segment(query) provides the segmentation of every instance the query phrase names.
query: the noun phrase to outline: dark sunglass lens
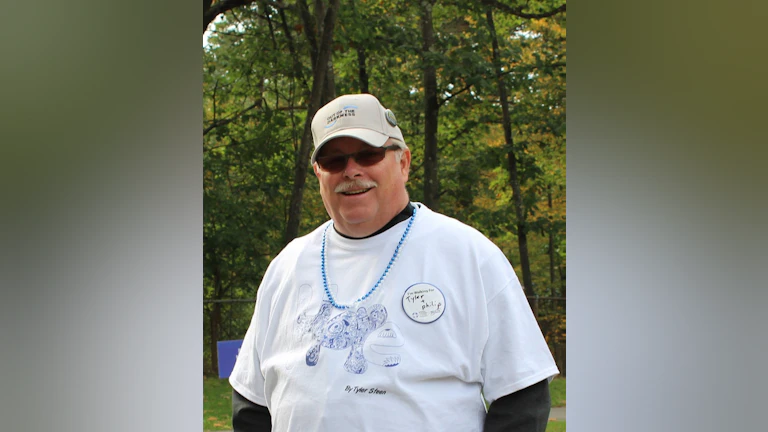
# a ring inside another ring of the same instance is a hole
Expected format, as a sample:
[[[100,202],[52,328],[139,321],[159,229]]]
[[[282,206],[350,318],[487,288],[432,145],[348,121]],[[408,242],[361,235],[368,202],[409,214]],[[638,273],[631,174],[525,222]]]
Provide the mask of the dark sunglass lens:
[[[386,150],[384,149],[377,151],[364,151],[358,152],[355,156],[355,160],[360,164],[365,166],[369,166],[375,164],[379,162],[384,158]]]
[[[326,156],[321,158],[317,158],[318,164],[325,170],[331,172],[338,172],[342,170],[346,166],[347,156]]]
[[[316,158],[318,165],[324,170],[332,173],[336,173],[344,170],[347,164],[347,160],[351,157],[359,164],[363,166],[370,166],[379,163],[384,159],[387,150],[394,148],[396,146],[390,146],[388,147],[384,147],[373,150],[363,150],[352,154],[342,155],[335,155],[321,156]]]

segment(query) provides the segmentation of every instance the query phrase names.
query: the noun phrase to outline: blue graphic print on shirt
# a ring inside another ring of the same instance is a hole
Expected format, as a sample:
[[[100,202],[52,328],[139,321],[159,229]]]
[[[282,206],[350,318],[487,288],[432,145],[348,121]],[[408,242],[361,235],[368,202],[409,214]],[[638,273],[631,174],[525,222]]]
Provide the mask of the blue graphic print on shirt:
[[[313,315],[301,314],[297,319],[303,334],[310,333],[313,342],[306,355],[306,365],[315,366],[319,359],[321,347],[337,350],[351,349],[343,368],[352,374],[363,374],[367,369],[367,361],[363,351],[366,340],[371,333],[385,324],[388,315],[386,310],[381,304],[372,305],[369,310],[364,307],[359,307],[356,311],[346,310],[331,318],[332,304],[324,300],[317,314]],[[373,362],[390,367],[399,364],[399,355],[388,355],[385,359]],[[397,338],[397,331],[395,326],[391,325],[381,331],[377,338]]]

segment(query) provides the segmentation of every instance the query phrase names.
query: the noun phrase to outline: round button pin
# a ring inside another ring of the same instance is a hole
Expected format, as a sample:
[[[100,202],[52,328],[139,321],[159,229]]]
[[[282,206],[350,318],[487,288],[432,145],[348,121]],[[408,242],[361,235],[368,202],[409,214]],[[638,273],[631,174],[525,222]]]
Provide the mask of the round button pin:
[[[409,318],[418,323],[432,323],[442,316],[445,310],[445,297],[441,291],[436,286],[426,283],[419,283],[410,286],[406,289],[402,299],[403,310]]]
[[[387,109],[385,111],[385,117],[387,121],[391,126],[395,127],[397,126],[397,122],[396,118],[394,114],[391,110]]]

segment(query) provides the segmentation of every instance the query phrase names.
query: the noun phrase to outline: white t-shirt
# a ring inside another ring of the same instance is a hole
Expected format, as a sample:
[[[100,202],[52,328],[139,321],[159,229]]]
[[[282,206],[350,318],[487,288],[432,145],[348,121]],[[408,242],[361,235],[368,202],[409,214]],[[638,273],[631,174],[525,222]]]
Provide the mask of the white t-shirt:
[[[323,233],[330,221],[309,234],[291,242],[270,264],[258,291],[254,314],[229,381],[236,391],[252,402],[269,407],[275,432],[432,430],[446,432],[482,431],[485,412],[480,390],[489,402],[559,373],[511,265],[499,248],[473,228],[431,210],[419,203],[410,233],[382,284],[368,298],[344,311],[329,304],[321,276],[321,250]],[[326,232],[326,268],[329,288],[337,304],[349,305],[368,292],[384,272],[407,225],[407,220],[372,238],[357,240],[342,238],[331,226]]]

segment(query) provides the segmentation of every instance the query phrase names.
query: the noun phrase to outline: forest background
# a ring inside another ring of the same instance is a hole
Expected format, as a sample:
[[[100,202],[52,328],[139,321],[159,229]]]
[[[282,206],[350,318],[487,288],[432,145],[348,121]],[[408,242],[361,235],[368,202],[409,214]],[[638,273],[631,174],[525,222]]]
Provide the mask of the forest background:
[[[425,0],[413,3],[402,0],[204,0],[203,46],[204,280],[204,374],[217,375],[216,341],[242,338],[252,316],[256,291],[270,261],[293,238],[304,235],[328,219],[309,161],[312,146],[309,122],[318,108],[342,93],[372,93],[394,112],[413,157],[408,189],[411,199],[477,228],[501,248],[516,271],[560,369],[565,377],[566,267],[566,8],[564,0]]]

